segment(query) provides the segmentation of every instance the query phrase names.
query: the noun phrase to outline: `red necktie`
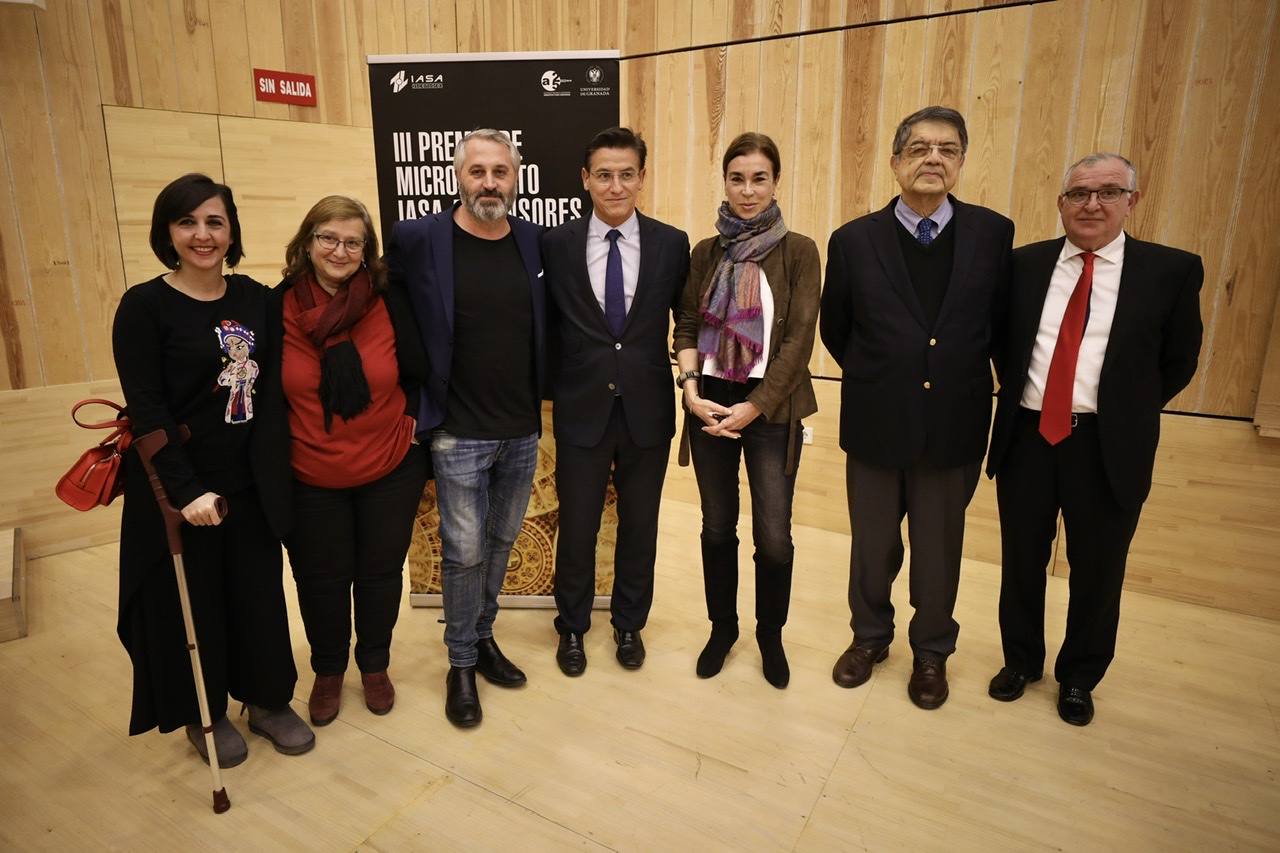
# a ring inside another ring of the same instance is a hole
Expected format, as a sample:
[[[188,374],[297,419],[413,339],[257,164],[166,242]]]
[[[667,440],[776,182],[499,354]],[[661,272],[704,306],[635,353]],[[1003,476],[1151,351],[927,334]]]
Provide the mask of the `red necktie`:
[[[1038,430],[1050,445],[1055,445],[1070,435],[1074,383],[1079,352],[1082,340],[1092,283],[1094,254],[1086,251],[1083,256],[1083,269],[1067,304],[1057,338],[1046,381]]]

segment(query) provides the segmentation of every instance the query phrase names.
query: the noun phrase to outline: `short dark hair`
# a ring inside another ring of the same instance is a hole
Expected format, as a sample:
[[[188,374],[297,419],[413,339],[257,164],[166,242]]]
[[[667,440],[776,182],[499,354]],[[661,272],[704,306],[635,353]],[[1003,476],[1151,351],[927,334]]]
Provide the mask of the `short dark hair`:
[[[756,132],[745,132],[740,134],[731,141],[723,157],[722,164],[722,177],[727,177],[729,164],[734,158],[744,155],[758,152],[763,154],[770,161],[773,168],[773,177],[776,181],[782,172],[780,156],[776,143],[767,135]]]
[[[228,186],[216,182],[206,175],[198,173],[191,173],[175,179],[160,191],[154,203],[149,239],[154,255],[170,270],[178,269],[179,256],[170,239],[169,226],[194,210],[214,196],[220,197],[226,208],[230,230],[230,243],[225,259],[227,264],[234,268],[244,256],[237,210],[232,191]]]
[[[936,105],[923,108],[904,118],[898,126],[893,139],[892,152],[894,156],[900,155],[907,142],[913,126],[917,123],[927,121],[947,123],[954,127],[960,139],[962,153],[967,152],[968,136],[965,121],[961,113],[951,108]]]
[[[584,155],[583,168],[589,170],[592,155],[598,150],[603,148],[624,149],[634,150],[638,156],[640,170],[645,168],[647,153],[647,146],[641,136],[628,127],[612,127],[600,131],[594,135],[586,147]]]

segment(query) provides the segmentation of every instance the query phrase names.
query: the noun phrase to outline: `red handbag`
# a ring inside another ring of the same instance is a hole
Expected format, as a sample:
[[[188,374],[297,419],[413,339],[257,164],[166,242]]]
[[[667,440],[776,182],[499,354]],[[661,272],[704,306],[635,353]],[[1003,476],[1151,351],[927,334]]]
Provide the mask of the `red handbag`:
[[[56,495],[65,503],[78,511],[86,511],[98,506],[107,506],[124,491],[123,455],[132,442],[131,424],[123,407],[109,400],[95,398],[79,401],[72,407],[71,414],[76,424],[87,429],[112,429],[111,433],[101,442],[85,451],[55,486]],[[94,423],[81,422],[77,416],[79,409],[89,404],[101,404],[114,409],[118,415],[115,419]]]

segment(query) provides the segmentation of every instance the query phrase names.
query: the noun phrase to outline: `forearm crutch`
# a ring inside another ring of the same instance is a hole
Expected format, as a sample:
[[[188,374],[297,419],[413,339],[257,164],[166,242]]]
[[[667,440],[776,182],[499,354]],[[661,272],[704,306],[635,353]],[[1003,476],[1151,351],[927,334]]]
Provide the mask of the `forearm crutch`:
[[[231,804],[222,781],[191,608],[183,558],[181,527],[184,521],[181,511],[171,503],[153,465],[153,457],[169,440],[165,430],[159,429],[135,439],[133,443],[146,472],[163,518],[170,552],[174,563],[177,585],[201,719],[212,778],[213,809],[216,814],[226,812]],[[225,498],[217,497],[216,510],[220,517],[225,517],[227,510]]]

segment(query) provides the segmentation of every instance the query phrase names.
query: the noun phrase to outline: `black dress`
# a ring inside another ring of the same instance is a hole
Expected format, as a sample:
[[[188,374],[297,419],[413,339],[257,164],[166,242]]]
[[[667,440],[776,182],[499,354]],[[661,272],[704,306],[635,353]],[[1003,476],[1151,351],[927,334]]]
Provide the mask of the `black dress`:
[[[264,389],[278,388],[279,382],[263,372],[279,361],[266,349],[266,288],[248,277],[230,274],[224,296],[214,301],[195,300],[158,278],[130,288],[122,299],[114,321],[113,344],[116,364],[135,436],[165,428],[171,442],[155,455],[154,465],[174,506],[181,508],[207,491],[226,497],[230,511],[220,526],[183,526],[184,557],[212,721],[226,714],[227,695],[262,707],[280,708],[291,700],[296,678],[283,591],[280,537],[285,531],[272,529],[259,499],[256,480],[278,476],[278,469],[255,461],[288,458],[281,431],[265,427],[254,415]],[[158,727],[162,732],[200,722],[173,568],[159,511],[136,453],[128,453],[121,536],[118,635],[133,661],[134,679],[130,735]],[[178,444],[177,426],[188,425],[191,439]]]

